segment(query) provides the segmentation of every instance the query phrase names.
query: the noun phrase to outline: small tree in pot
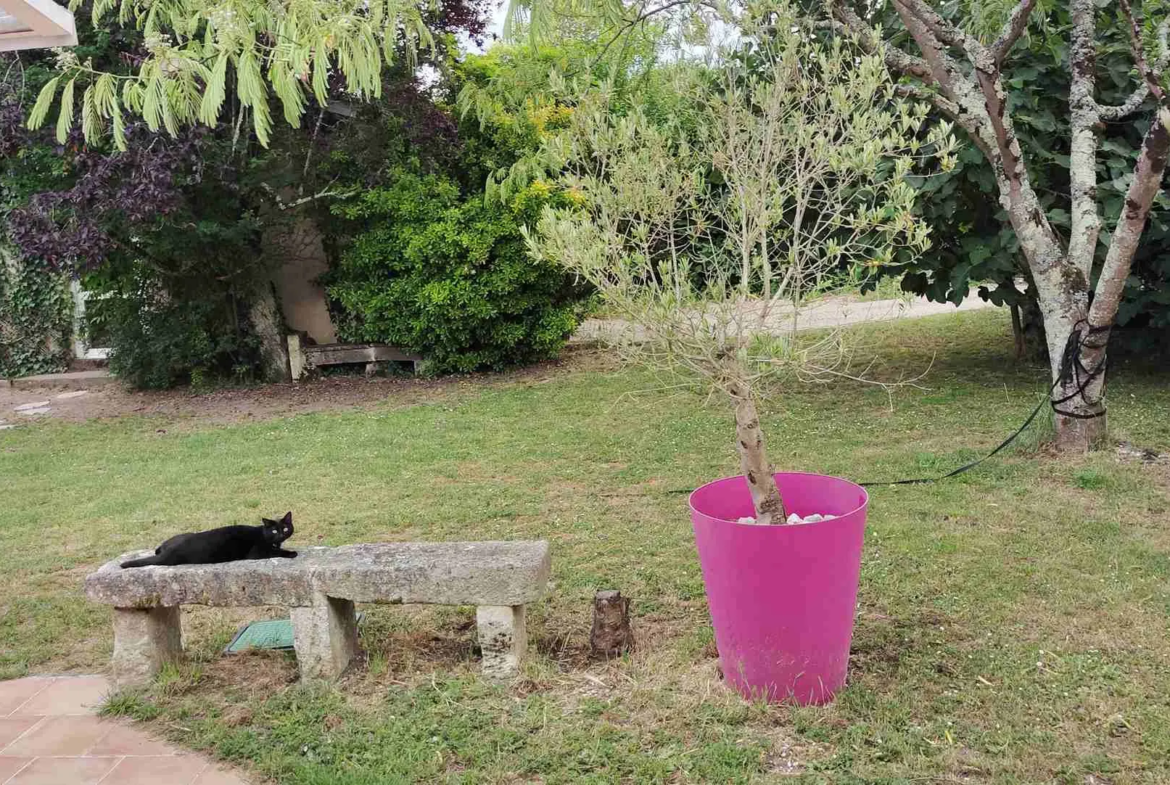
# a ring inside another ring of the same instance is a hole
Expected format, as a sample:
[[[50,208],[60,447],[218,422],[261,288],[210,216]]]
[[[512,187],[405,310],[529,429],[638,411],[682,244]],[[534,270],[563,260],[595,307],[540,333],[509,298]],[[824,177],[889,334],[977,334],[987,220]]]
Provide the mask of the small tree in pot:
[[[683,374],[727,395],[735,408],[737,449],[759,524],[785,523],[787,515],[767,455],[756,400],[792,377],[823,380],[848,374],[838,335],[797,338],[802,299],[840,271],[884,264],[899,247],[921,252],[929,247],[927,227],[913,215],[916,192],[905,180],[929,155],[949,169],[955,143],[946,125],[925,128],[926,106],[900,100],[872,41],[819,40],[783,2],[747,18],[732,20],[743,33],[735,50],[725,51],[716,70],[679,68],[675,90],[696,96],[690,109],[656,121],[643,106],[616,117],[605,94],[591,96],[577,109],[573,134],[559,141],[566,166],[563,184],[576,197],[581,209],[547,209],[528,241],[534,256],[558,261],[595,286],[603,302],[624,320],[607,336],[626,356],[659,371]]]
[[[947,127],[925,128],[925,108],[899,100],[880,57],[869,54],[873,41],[821,41],[786,5],[776,5],[740,23],[740,44],[713,70],[679,68],[678,93],[695,97],[689,106],[665,116],[637,106],[620,118],[608,112],[605,94],[584,101],[576,112],[574,133],[560,142],[566,166],[563,184],[578,202],[578,209],[548,209],[528,239],[533,254],[558,261],[588,280],[622,320],[609,336],[626,354],[656,370],[683,375],[726,397],[735,409],[736,443],[743,476],[707,483],[690,497],[692,517],[708,601],[725,678],[747,696],[806,703],[828,701],[846,679],[868,497],[859,486],[833,477],[772,473],[756,400],[794,378],[820,380],[851,375],[837,333],[797,334],[802,298],[841,270],[881,264],[902,247],[918,253],[929,247],[926,228],[913,214],[915,192],[905,180],[929,156],[949,167],[954,144]]]

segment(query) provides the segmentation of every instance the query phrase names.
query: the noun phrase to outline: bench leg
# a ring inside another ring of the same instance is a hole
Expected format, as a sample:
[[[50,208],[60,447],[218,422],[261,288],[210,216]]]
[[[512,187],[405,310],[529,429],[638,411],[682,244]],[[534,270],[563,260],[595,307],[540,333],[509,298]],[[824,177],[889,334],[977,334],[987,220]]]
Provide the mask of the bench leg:
[[[477,618],[478,634],[483,660],[482,664],[484,677],[491,680],[504,680],[513,678],[518,674],[519,666],[525,655],[527,644],[524,605],[512,606],[477,606]]]
[[[165,663],[182,661],[180,609],[177,605],[142,609],[130,608],[114,608],[114,649],[112,665],[114,683],[120,688],[140,686],[149,682]]]
[[[352,601],[328,597],[321,595],[309,607],[295,607],[291,609],[295,648],[302,680],[321,679],[333,679],[340,676],[358,652],[358,645],[355,609]]]

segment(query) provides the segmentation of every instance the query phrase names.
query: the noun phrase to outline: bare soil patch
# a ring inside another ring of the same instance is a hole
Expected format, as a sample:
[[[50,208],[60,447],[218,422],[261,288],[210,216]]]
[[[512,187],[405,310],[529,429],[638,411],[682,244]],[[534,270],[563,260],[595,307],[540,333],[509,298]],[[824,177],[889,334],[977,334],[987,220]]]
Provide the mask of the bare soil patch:
[[[608,366],[611,362],[590,349],[579,348],[566,351],[562,359],[510,372],[434,378],[398,377],[329,376],[301,382],[220,388],[200,393],[187,388],[163,391],[134,391],[117,384],[93,388],[83,395],[61,398],[62,389],[23,389],[0,385],[0,421],[19,426],[54,420],[74,422],[132,416],[158,418],[166,422],[191,426],[232,424],[272,419],[313,412],[371,408],[382,404],[409,405],[438,400],[491,387],[538,384],[551,381],[553,374],[567,368],[577,369]],[[16,407],[48,400],[48,413],[30,416],[15,412]]]

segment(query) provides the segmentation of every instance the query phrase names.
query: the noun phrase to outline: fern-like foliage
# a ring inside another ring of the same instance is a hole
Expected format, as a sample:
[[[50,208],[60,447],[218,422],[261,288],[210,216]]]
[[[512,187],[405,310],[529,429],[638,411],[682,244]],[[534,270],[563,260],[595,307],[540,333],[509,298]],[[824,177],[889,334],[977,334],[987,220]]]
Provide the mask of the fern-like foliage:
[[[135,75],[123,76],[100,72],[67,51],[58,58],[61,75],[45,84],[27,121],[31,129],[44,125],[59,94],[57,137],[63,141],[79,115],[86,140],[92,142],[108,133],[119,150],[126,149],[124,112],[140,115],[153,132],[162,129],[175,136],[181,127],[199,123],[212,126],[219,121],[230,87],[251,116],[252,127],[260,144],[267,146],[272,128],[269,96],[276,95],[287,123],[297,127],[310,99],[325,105],[330,74],[338,74],[346,92],[357,98],[380,96],[382,69],[402,50],[411,60],[420,49],[435,45],[416,2],[402,0],[95,0],[91,11],[95,26],[115,16],[119,24],[142,29],[148,54]],[[71,0],[74,11],[82,0]],[[79,103],[74,93],[82,91]]]

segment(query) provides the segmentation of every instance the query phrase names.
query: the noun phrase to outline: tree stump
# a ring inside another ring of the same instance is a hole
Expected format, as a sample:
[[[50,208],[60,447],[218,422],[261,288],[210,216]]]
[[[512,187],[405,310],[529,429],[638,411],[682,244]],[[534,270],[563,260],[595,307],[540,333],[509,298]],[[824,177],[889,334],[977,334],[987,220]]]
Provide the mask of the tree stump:
[[[634,647],[634,637],[629,618],[630,599],[623,597],[618,590],[597,591],[594,600],[594,616],[590,639],[592,654],[596,657],[616,657]]]

